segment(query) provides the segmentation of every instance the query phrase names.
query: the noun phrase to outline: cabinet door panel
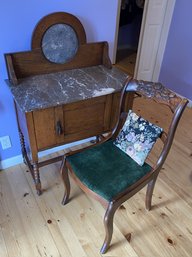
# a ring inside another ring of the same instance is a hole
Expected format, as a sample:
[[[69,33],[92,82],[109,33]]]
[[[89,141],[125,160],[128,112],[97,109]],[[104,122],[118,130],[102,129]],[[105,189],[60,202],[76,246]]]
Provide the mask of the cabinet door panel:
[[[41,110],[33,112],[34,121],[35,127],[35,131],[38,149],[40,150],[56,146],[61,144],[64,143],[64,133],[63,106],[58,106],[58,107]]]
[[[64,128],[65,140],[69,141],[70,140],[78,140],[87,137],[93,136],[98,134],[103,133],[109,129],[110,125],[111,106],[112,100],[112,95],[107,96],[103,96],[72,104],[64,107],[64,121],[65,119]]]
[[[114,125],[117,117],[118,109],[118,101],[120,94],[116,93],[86,100],[61,106],[35,111],[33,113],[34,126],[36,142],[37,147],[38,151],[46,149],[63,144],[72,142],[97,135],[102,134],[109,131]]]
[[[56,107],[54,108],[55,118],[55,139],[57,144],[59,144],[63,143],[64,139],[64,119],[63,106],[58,106],[60,107]]]
[[[39,150],[42,149],[46,148],[50,146],[54,146],[56,144],[55,125],[55,117],[54,108],[49,108],[51,109],[46,109],[33,112],[34,121],[37,146]]]

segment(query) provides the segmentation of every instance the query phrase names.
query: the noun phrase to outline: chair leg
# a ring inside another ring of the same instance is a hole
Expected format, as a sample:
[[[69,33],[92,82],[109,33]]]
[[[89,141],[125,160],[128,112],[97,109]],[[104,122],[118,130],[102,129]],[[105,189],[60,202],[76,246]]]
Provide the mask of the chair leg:
[[[146,195],[145,205],[147,210],[150,211],[151,209],[152,196],[154,188],[157,178],[157,176],[152,179],[154,180],[152,180],[148,183]]]
[[[104,223],[105,231],[106,233],[104,242],[100,251],[102,254],[106,253],[108,249],[112,238],[113,230],[113,220],[115,212],[118,206],[115,206],[111,203],[109,203],[109,204],[104,217]]]
[[[67,204],[69,198],[70,190],[70,183],[68,174],[68,170],[66,166],[66,160],[64,159],[61,166],[61,172],[62,178],[64,185],[65,190],[64,195],[62,202],[63,205]]]

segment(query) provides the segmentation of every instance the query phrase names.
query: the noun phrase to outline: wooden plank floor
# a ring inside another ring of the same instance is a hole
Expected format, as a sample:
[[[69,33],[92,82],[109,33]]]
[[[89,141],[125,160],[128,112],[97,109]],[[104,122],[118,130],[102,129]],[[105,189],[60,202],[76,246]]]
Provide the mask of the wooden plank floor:
[[[89,198],[76,187],[72,181],[71,201],[65,207],[61,205],[63,194],[63,187],[59,172],[60,162],[41,168],[41,176],[44,192],[39,198],[36,194],[32,179],[24,164],[19,165],[0,172],[0,257],[24,257],[45,256],[78,257],[85,256],[89,257],[100,256],[99,251],[104,239],[104,230],[102,221],[104,213],[104,209],[100,204]],[[158,179],[153,196],[153,209],[149,212],[144,209],[145,188],[128,201],[116,212],[112,245],[110,249],[104,256],[167,257],[171,256],[176,257],[192,256],[192,132],[192,109],[187,109],[181,119],[172,148]],[[141,100],[137,99],[134,106],[134,110],[156,123],[163,121],[166,125],[169,114],[162,115],[163,109],[157,109],[155,104],[146,105]],[[116,66],[133,75],[135,59],[132,55],[133,60],[122,60]],[[153,163],[156,153],[156,149],[154,154],[150,155],[149,161]],[[61,152],[53,155],[54,156],[61,154]]]
[[[115,66],[119,68],[123,71],[127,73],[132,76],[134,76],[134,72],[136,61],[136,55],[137,55],[136,51],[128,49],[121,49],[117,51],[116,62]]]
[[[100,204],[89,198],[72,183],[71,201],[65,207],[61,205],[63,194],[63,187],[59,172],[60,162],[41,168],[41,176],[44,192],[40,197],[36,195],[32,179],[24,164],[19,165],[0,172],[0,257],[38,257],[42,256],[57,257],[78,257],[85,256],[89,257],[100,256],[99,251],[104,238],[104,230],[102,220],[105,211]],[[123,256],[156,257],[160,256],[167,257],[171,256],[176,257],[192,256],[192,132],[192,109],[186,109],[178,128],[172,149],[158,179],[153,196],[153,209],[148,213],[144,207],[145,188],[129,200],[116,212],[112,245],[110,249],[104,256]],[[138,99],[135,104],[134,109],[156,122],[160,122],[161,109],[157,109],[153,104],[146,105]],[[163,122],[167,123],[168,113],[162,118]],[[155,154],[149,157],[152,162]]]

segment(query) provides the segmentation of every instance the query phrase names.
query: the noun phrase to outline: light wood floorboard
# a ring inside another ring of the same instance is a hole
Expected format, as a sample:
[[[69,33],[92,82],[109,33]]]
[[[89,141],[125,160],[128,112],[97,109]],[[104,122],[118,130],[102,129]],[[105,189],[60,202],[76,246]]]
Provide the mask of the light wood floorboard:
[[[117,67],[128,74],[132,76],[134,76],[134,71],[136,62],[136,58],[137,52],[133,50],[127,49],[119,49],[117,53],[116,62],[115,66]]]
[[[104,239],[103,217],[104,209],[99,203],[89,198],[72,183],[71,200],[65,207],[61,205],[63,194],[63,187],[59,172],[60,162],[41,168],[41,178],[44,190],[42,196],[37,196],[32,179],[24,164],[19,165],[0,172],[0,257],[38,257],[43,256],[56,257],[60,256],[65,257],[78,257],[85,256],[89,257],[100,256],[99,251]],[[192,257],[192,135],[191,131],[192,125],[192,109],[186,109],[179,125],[171,151],[157,181],[153,196],[153,207],[150,212],[146,211],[144,204],[146,187],[129,200],[116,212],[112,245],[105,256],[164,257]],[[150,119],[154,122],[159,123],[161,118],[166,125],[168,114],[160,118],[163,109],[159,109],[153,104],[146,105],[138,99],[135,103],[134,109],[145,117]],[[154,153],[148,159],[152,162],[159,148],[158,142]],[[53,154],[53,156],[61,154],[61,152]]]

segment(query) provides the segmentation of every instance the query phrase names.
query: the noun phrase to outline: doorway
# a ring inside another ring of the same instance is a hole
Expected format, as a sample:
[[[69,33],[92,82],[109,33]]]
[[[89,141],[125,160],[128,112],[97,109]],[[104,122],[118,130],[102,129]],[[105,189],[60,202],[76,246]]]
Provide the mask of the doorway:
[[[176,0],[145,0],[144,5],[142,17],[142,21],[140,30],[139,41],[137,50],[136,55],[136,63],[133,63],[134,67],[134,78],[142,80],[154,81],[154,82],[158,81],[162,62],[167,40],[175,4]],[[119,24],[121,8],[123,0],[118,0],[118,7],[116,21],[116,26],[115,41],[112,58],[114,65],[116,62],[117,44],[119,32]],[[144,1],[140,0],[133,0],[138,3]],[[120,63],[121,67],[124,66]],[[119,63],[118,62],[117,66],[118,68]]]
[[[139,42],[140,33],[142,21],[144,5],[144,0],[143,1],[131,0],[122,0],[121,3],[120,9],[119,26],[117,43],[116,62],[116,66],[118,67],[128,74],[132,76],[134,75],[135,66],[136,62],[137,51]]]

